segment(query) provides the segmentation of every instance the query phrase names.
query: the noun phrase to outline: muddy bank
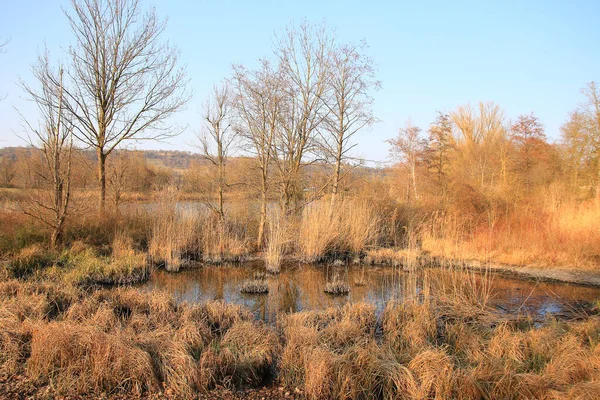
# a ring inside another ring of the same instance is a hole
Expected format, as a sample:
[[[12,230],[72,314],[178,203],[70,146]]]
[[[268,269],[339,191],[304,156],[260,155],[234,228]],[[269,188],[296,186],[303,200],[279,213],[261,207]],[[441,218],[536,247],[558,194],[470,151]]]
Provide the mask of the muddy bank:
[[[442,266],[446,265],[465,268],[476,271],[490,271],[499,274],[512,277],[517,277],[522,279],[537,280],[548,282],[559,282],[587,286],[600,287],[600,272],[588,270],[575,270],[558,267],[530,266],[526,265],[522,266],[505,264],[490,262],[484,262],[477,260],[451,260],[432,257],[428,263],[433,266]]]

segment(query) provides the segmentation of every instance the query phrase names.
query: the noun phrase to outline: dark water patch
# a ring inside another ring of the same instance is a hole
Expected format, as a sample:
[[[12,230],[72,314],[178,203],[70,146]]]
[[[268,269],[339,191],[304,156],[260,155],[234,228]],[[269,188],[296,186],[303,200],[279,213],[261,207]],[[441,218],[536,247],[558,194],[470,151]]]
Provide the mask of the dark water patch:
[[[275,322],[277,314],[309,310],[320,310],[333,306],[341,306],[349,302],[363,302],[374,304],[378,313],[382,312],[388,301],[427,296],[436,297],[456,289],[452,286],[461,285],[461,291],[472,286],[489,295],[489,305],[501,312],[530,314],[538,318],[544,318],[548,316],[569,317],[585,316],[600,297],[600,289],[569,284],[531,281],[490,274],[485,274],[436,268],[415,272],[405,272],[393,267],[369,267],[353,266],[347,267],[297,264],[284,267],[279,275],[267,274],[264,281],[268,287],[268,293],[262,295],[242,293],[240,289],[245,281],[253,279],[257,273],[265,272],[262,261],[240,265],[211,266],[205,265],[175,273],[159,270],[153,273],[149,281],[140,286],[141,290],[163,290],[173,295],[178,302],[204,302],[212,300],[221,300],[246,306],[259,318],[267,322]],[[349,287],[349,294],[333,296],[324,292],[325,286],[335,280],[344,281]]]

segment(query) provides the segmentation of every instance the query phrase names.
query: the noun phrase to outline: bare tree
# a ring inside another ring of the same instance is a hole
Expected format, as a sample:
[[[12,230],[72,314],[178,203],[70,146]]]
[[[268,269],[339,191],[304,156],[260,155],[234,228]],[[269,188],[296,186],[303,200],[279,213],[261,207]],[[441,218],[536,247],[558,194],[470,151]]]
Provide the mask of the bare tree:
[[[561,128],[562,132],[563,140],[566,144],[567,150],[572,156],[575,166],[575,170],[580,172],[577,174],[584,178],[595,193],[595,196],[600,200],[600,94],[595,82],[591,82],[581,91],[586,100],[576,111],[572,113],[568,122]]]
[[[449,115],[460,132],[460,139],[457,144],[461,149],[458,162],[472,181],[477,183],[481,188],[494,182],[494,178],[502,174],[502,168],[499,156],[502,154],[501,148],[506,140],[506,130],[504,126],[504,115],[499,106],[493,103],[480,103],[476,110],[469,105],[459,107]]]
[[[229,85],[225,83],[214,87],[211,95],[205,104],[203,115],[204,125],[199,136],[203,157],[211,163],[217,170],[216,184],[217,192],[217,206],[208,201],[207,204],[218,216],[220,222],[222,225],[225,216],[224,207],[224,192],[229,185],[226,180],[225,170],[229,154],[230,149],[237,137],[237,132],[232,127],[232,122],[233,112],[231,99],[232,95]]]
[[[263,60],[261,68],[255,71],[250,71],[241,66],[234,66],[235,104],[240,123],[240,132],[243,138],[249,143],[251,148],[250,152],[256,156],[260,173],[261,196],[260,219],[257,240],[257,247],[261,247],[264,240],[264,234],[267,218],[267,206],[270,170],[273,153],[273,147],[278,125],[279,114],[281,105],[281,81],[279,72],[273,69],[267,61]]]
[[[393,158],[401,162],[407,170],[409,175],[407,193],[407,203],[412,201],[411,193],[414,194],[414,199],[418,201],[419,198],[417,188],[416,169],[419,161],[423,154],[425,147],[425,141],[420,137],[421,129],[416,126],[409,120],[404,128],[400,128],[396,138],[388,140],[391,145],[391,154]]]
[[[128,152],[118,151],[115,154],[107,165],[107,175],[108,187],[115,209],[115,215],[120,215],[120,206],[123,202],[123,194],[133,186],[133,181],[134,177],[132,173],[134,168],[132,161],[131,156]],[[135,177],[138,179],[141,177]]]
[[[80,141],[96,150],[99,187],[99,210],[103,211],[106,194],[106,159],[121,142],[131,140],[165,139],[178,133],[168,122],[169,118],[184,106],[188,98],[185,89],[187,81],[185,71],[178,67],[178,52],[167,43],[160,42],[166,23],[157,18],[154,8],[144,13],[139,0],[72,0],[72,12],[65,12],[75,37],[75,44],[68,49],[71,60],[70,84],[65,91],[65,105],[76,121],[74,134]]]
[[[323,101],[329,79],[328,58],[333,42],[324,25],[314,25],[304,22],[298,28],[288,27],[282,36],[276,38],[275,53],[282,73],[284,99],[279,115],[279,127],[275,142],[273,158],[278,168],[281,190],[281,208],[288,214],[299,209],[303,195],[303,190],[300,184],[302,169],[306,162],[307,153],[315,150],[315,138],[318,128],[322,123],[328,112]]]
[[[426,153],[426,161],[428,165],[433,171],[435,175],[436,186],[443,197],[447,188],[447,175],[451,152],[454,147],[454,139],[452,133],[452,121],[449,115],[438,111],[438,115],[436,119],[430,126],[428,133],[428,137]]]
[[[11,187],[13,181],[16,176],[17,169],[16,160],[16,156],[13,154],[4,155],[0,161],[0,173],[1,179],[0,184],[5,187]]]
[[[510,127],[511,137],[517,144],[522,154],[521,164],[524,177],[526,190],[530,191],[531,181],[530,172],[533,166],[534,159],[533,154],[535,147],[541,143],[545,143],[545,135],[543,126],[533,112],[526,115],[519,115],[514,123]]]
[[[355,145],[351,141],[352,137],[360,130],[373,124],[376,120],[372,112],[372,102],[371,91],[380,87],[380,82],[375,79],[375,70],[373,60],[365,55],[366,43],[362,43],[354,45],[342,45],[333,49],[329,56],[329,69],[328,86],[329,94],[323,98],[324,103],[328,110],[328,117],[324,120],[325,128],[321,135],[327,158],[332,159],[334,164],[331,202],[332,208],[338,193],[339,185],[343,177],[341,173],[342,165],[349,157],[349,153]]]
[[[0,54],[6,53],[4,52],[6,51],[5,49],[6,45],[10,42],[10,39],[2,39],[0,36]],[[0,93],[0,101],[4,100],[6,98],[7,94],[4,94]]]
[[[34,146],[39,146],[39,168],[35,171],[41,186],[31,198],[20,204],[24,213],[40,221],[51,229],[50,245],[54,248],[62,239],[65,222],[69,214],[69,206],[71,194],[71,166],[73,142],[72,137],[73,127],[64,106],[63,97],[63,71],[61,67],[57,73],[51,70],[49,58],[47,53],[38,58],[38,63],[32,68],[39,88],[35,89],[22,83],[20,84],[31,100],[35,102],[41,116],[40,127],[36,128],[24,119],[25,124],[33,134],[33,139],[28,140]]]

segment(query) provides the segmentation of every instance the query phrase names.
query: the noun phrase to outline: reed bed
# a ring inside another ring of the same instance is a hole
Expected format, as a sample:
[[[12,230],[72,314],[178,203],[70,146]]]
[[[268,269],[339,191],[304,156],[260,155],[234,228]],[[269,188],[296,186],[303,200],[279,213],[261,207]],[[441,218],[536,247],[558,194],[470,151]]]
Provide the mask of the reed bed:
[[[156,208],[149,245],[149,254],[154,263],[163,266],[167,271],[175,272],[192,260],[202,260],[209,263],[234,262],[244,261],[249,252],[249,242],[239,224],[220,220],[210,213],[208,209],[183,207],[178,205],[179,193],[172,189],[167,189]]]
[[[565,268],[585,270],[595,269],[600,258],[600,202],[590,202],[578,204],[568,203],[564,204],[558,203],[525,208],[500,219],[491,213],[489,219],[473,228],[466,225],[460,215],[440,214],[433,217],[423,235],[422,248],[434,255],[450,259],[473,259],[517,265],[536,265],[541,267],[558,266]]]
[[[243,282],[240,288],[241,293],[254,294],[265,294],[269,292],[269,288],[267,284],[264,279],[248,279]]]
[[[350,287],[348,283],[339,278],[336,278],[331,281],[327,282],[324,288],[324,292],[328,294],[335,295],[347,295],[350,291]]]
[[[300,257],[307,262],[315,262],[322,261],[328,258],[332,258],[337,254],[359,254],[378,237],[379,229],[379,218],[366,202],[355,200],[345,200],[332,205],[329,201],[315,202],[304,208],[300,221],[299,234],[297,241],[297,250]]]
[[[268,272],[275,274],[280,272],[282,262],[287,248],[290,241],[290,228],[288,223],[277,210],[272,210],[267,219],[267,242],[264,254],[265,265]]]

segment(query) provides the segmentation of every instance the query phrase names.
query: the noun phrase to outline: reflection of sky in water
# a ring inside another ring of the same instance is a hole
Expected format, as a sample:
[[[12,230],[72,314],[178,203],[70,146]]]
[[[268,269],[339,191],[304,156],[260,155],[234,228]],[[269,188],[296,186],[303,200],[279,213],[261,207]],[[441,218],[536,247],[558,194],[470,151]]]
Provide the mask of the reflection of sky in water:
[[[417,273],[406,273],[393,268],[371,267],[342,267],[299,265],[284,268],[281,274],[273,276],[267,275],[266,281],[270,292],[266,295],[242,294],[239,289],[244,280],[252,278],[254,272],[262,269],[262,263],[254,263],[243,266],[203,266],[173,274],[162,270],[155,272],[150,281],[141,286],[142,290],[164,290],[170,293],[180,302],[202,302],[221,299],[246,306],[258,317],[272,323],[279,312],[292,312],[306,310],[322,309],[332,306],[340,306],[348,302],[367,302],[375,305],[378,312],[382,312],[389,300],[426,295],[423,282],[428,282],[431,286],[448,279],[449,274],[457,274],[438,269],[431,269]],[[492,305],[504,311],[530,313],[541,317],[551,314],[559,314],[572,311],[582,302],[593,302],[600,297],[600,289],[555,283],[541,283],[495,276],[491,279]],[[332,296],[324,293],[323,288],[335,275],[350,284],[350,293],[345,296]],[[483,276],[464,274],[464,279],[483,283]]]

